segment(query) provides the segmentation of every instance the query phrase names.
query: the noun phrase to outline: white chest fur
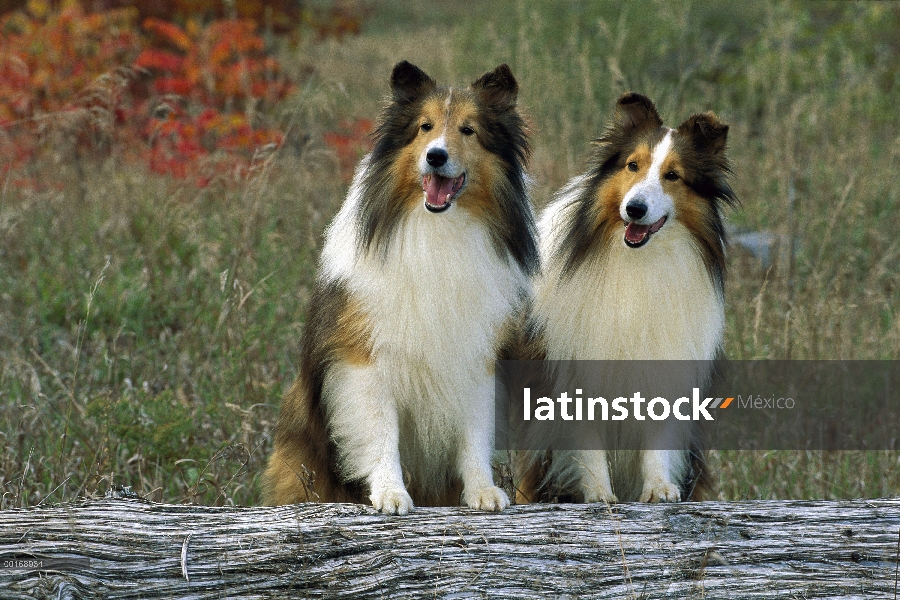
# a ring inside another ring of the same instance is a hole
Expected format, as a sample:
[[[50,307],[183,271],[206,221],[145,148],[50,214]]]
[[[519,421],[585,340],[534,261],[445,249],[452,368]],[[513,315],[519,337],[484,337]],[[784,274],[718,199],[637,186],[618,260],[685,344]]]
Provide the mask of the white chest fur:
[[[536,286],[536,314],[544,323],[550,359],[648,359],[704,360],[713,358],[720,344],[724,325],[723,301],[710,278],[689,231],[676,221],[671,222],[644,247],[632,250],[618,240],[598,258],[588,260],[567,277],[561,277],[552,262]],[[559,232],[565,209],[554,206],[541,222],[542,250],[546,252]]]
[[[356,184],[328,231],[322,258],[323,275],[330,280],[341,280],[360,303],[372,327],[374,365],[399,408],[413,408],[421,415],[431,413],[439,420],[469,421],[473,412],[481,413],[485,398],[473,398],[472,386],[482,386],[491,375],[499,330],[519,307],[520,293],[530,291],[530,283],[514,261],[500,256],[485,225],[457,206],[437,215],[417,206],[395,230],[386,254],[359,253],[357,212],[360,200],[360,187]]]
[[[398,468],[390,457],[399,450],[398,460],[409,475],[427,489],[438,489],[445,484],[447,469],[461,473],[465,488],[475,495],[464,502],[482,506],[482,491],[500,507],[505,496],[491,484],[489,459],[493,435],[493,368],[499,332],[519,308],[521,295],[530,291],[530,282],[515,262],[498,254],[486,226],[456,206],[436,215],[419,206],[397,226],[385,254],[360,252],[357,240],[359,191],[355,189],[330,227],[322,257],[322,276],[328,281],[341,281],[360,306],[371,327],[372,364],[362,368],[336,365],[326,381],[333,434],[343,451],[344,472],[350,477],[365,477],[373,490],[373,502],[378,506],[382,486],[399,489]],[[362,387],[367,391],[361,398],[358,393]]]

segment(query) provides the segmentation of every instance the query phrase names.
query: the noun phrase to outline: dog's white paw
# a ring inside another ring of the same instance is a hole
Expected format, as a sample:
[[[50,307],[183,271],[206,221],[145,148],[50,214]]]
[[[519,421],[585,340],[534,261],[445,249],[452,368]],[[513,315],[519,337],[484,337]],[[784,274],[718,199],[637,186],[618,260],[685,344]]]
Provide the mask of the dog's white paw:
[[[476,510],[495,511],[500,511],[508,507],[510,503],[508,496],[503,490],[495,486],[487,486],[474,491],[464,490],[463,495],[463,501],[468,507]]]
[[[642,502],[675,502],[679,501],[681,496],[679,488],[670,482],[659,480],[645,482],[639,501]]]
[[[412,499],[406,490],[402,488],[385,488],[374,492],[369,496],[374,508],[385,514],[394,515],[406,515],[414,507]]]
[[[585,503],[597,503],[601,502],[609,504],[618,503],[618,498],[609,488],[596,487],[598,488],[583,489]]]

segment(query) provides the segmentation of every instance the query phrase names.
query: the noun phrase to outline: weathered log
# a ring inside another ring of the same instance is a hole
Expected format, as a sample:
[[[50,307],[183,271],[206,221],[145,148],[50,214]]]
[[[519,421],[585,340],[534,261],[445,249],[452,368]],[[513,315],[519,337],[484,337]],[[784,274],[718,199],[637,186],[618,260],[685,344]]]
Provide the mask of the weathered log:
[[[658,504],[514,506],[500,514],[485,514],[461,508],[418,508],[407,517],[384,517],[368,506],[311,504],[271,508],[219,508],[157,504],[131,499],[105,499],[60,506],[0,511],[0,598],[289,598],[486,597],[499,598],[568,597],[613,598],[896,598],[900,533],[900,499],[839,501],[767,501]],[[10,568],[8,560],[25,555],[67,561],[46,572]]]

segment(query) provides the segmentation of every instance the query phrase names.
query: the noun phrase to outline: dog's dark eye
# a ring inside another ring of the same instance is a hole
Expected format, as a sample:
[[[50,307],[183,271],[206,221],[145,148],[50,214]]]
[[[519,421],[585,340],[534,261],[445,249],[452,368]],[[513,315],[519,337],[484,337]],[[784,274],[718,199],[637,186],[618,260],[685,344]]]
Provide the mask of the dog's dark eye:
[[[467,126],[460,127],[460,131],[463,135],[467,136],[472,136],[475,132],[472,128]]]
[[[626,164],[626,166],[628,170],[633,172],[637,172],[639,167],[637,163],[633,161],[632,161]]]
[[[668,181],[677,181],[679,178],[678,174],[674,171],[668,171],[664,176],[664,178]]]
[[[434,126],[430,123],[426,122],[427,123],[423,123],[420,127],[422,131],[427,132],[432,130]]]

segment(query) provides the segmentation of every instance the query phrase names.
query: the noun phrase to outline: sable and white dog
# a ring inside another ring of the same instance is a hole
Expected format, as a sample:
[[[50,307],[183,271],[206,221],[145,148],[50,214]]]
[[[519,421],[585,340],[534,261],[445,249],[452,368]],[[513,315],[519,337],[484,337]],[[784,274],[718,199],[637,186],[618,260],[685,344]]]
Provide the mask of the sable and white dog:
[[[374,149],[360,164],[345,203],[329,227],[303,337],[299,376],[285,397],[264,482],[269,503],[282,504],[304,501],[369,501],[384,513],[406,514],[415,505],[467,505],[474,509],[501,510],[510,504],[507,496],[493,481],[491,469],[494,429],[494,360],[506,355],[517,337],[531,296],[530,277],[539,267],[533,215],[527,195],[524,167],[529,153],[524,124],[516,108],[518,85],[506,64],[486,73],[467,88],[443,88],[417,67],[405,61],[395,65],[391,78],[392,97],[376,130]]]
[[[712,361],[722,346],[724,317],[725,232],[720,214],[721,206],[738,202],[727,181],[730,170],[725,154],[728,126],[711,113],[693,115],[674,130],[664,126],[651,99],[632,93],[618,99],[614,119],[596,143],[588,171],[572,180],[558,193],[539,220],[543,273],[536,284],[535,319],[540,326],[548,360],[657,360]],[[610,432],[614,439],[625,441],[625,448],[649,448],[641,451],[582,451],[529,457],[520,486],[522,500],[567,494],[580,501],[673,501],[698,495],[708,482],[699,469],[701,460],[691,428],[655,428],[645,423],[632,423]],[[653,379],[620,371],[609,376],[634,382]],[[708,378],[710,362],[698,362],[706,372],[692,374],[701,385]],[[654,436],[668,436],[663,451]]]

